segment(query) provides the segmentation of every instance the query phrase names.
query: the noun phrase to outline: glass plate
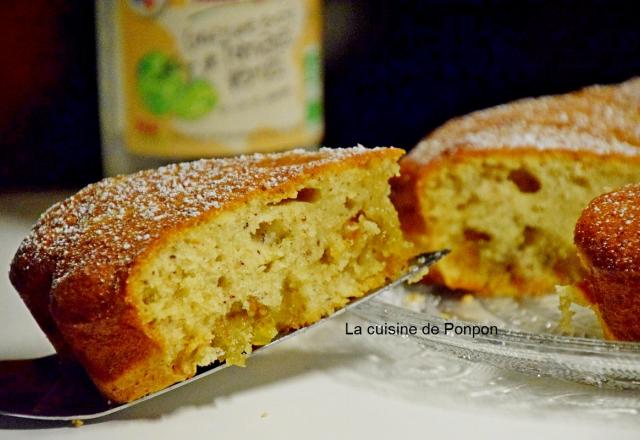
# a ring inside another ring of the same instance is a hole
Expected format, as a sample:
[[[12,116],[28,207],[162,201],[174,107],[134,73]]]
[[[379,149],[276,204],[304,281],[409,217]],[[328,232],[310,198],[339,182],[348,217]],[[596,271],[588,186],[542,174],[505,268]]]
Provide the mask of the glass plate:
[[[554,377],[604,387],[640,389],[640,343],[606,341],[601,339],[601,333],[595,317],[588,309],[579,308],[574,318],[574,335],[562,335],[558,327],[559,316],[557,295],[549,295],[519,300],[508,298],[475,298],[469,295],[461,295],[425,285],[403,285],[357,307],[353,312],[365,320],[378,326],[395,324],[412,325],[419,329],[429,325],[443,329],[447,323],[459,326],[494,325],[498,327],[497,332],[485,335],[426,334],[420,330],[414,335],[405,336],[419,343],[421,347],[456,356],[463,359],[485,363],[495,366],[533,375]]]

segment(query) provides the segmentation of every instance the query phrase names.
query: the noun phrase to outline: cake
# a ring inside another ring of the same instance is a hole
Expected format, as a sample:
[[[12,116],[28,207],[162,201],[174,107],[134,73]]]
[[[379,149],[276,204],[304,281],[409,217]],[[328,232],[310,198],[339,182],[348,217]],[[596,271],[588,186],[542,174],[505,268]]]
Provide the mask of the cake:
[[[431,271],[430,281],[483,295],[521,296],[554,292],[554,285],[571,283],[581,277],[582,270],[573,245],[573,228],[581,211],[593,197],[628,183],[640,181],[640,79],[634,79],[617,85],[588,87],[573,93],[520,100],[451,120],[422,140],[401,162],[401,176],[392,182],[394,203],[399,212],[403,229],[420,250],[450,248],[453,252]]]
[[[572,302],[592,308],[596,313],[602,326],[605,337],[618,340],[640,341],[640,184],[625,186],[612,192],[596,197],[584,210],[576,223],[574,239],[577,250],[586,271],[585,277],[572,288],[561,289],[565,315],[568,311],[565,307]]]
[[[81,363],[100,391],[114,402],[130,401],[195,375],[196,368],[218,361],[241,365],[254,347],[269,343],[277,334],[309,325],[399,275],[415,251],[402,235],[396,211],[389,198],[389,179],[398,173],[398,160],[404,151],[392,148],[367,149],[360,146],[348,149],[295,150],[271,155],[257,155],[175,164],[130,175],[105,179],[89,186],[45,212],[18,249],[11,266],[10,279],[60,355]]]

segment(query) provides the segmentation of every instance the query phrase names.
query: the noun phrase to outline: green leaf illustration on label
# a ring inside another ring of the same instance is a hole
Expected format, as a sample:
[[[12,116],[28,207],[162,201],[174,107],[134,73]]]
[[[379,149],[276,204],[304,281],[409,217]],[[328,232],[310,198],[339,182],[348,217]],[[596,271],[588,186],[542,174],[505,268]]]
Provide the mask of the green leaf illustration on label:
[[[185,87],[175,104],[174,109],[176,116],[185,119],[197,119],[209,113],[216,105],[218,98],[212,85],[204,79],[196,79]]]
[[[307,123],[317,125],[322,123],[323,115],[322,95],[321,62],[319,49],[316,45],[312,45],[306,48],[304,56],[304,73],[307,107],[306,111]]]
[[[155,115],[164,115],[175,116],[185,119],[197,119],[209,113],[217,103],[217,95],[213,86],[204,79],[190,79],[186,67],[179,61],[160,52],[153,51],[148,53],[139,60],[137,71],[138,90],[145,108]]]

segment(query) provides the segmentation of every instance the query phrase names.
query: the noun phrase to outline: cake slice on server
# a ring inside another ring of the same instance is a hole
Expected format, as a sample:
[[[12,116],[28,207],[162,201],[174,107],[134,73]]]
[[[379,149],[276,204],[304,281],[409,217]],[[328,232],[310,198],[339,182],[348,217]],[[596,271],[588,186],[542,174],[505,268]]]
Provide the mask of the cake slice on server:
[[[347,149],[296,150],[285,153],[183,163],[104,180],[55,205],[43,215],[18,250],[11,267],[11,281],[60,354],[78,360],[104,395],[117,402],[130,401],[195,375],[196,368],[218,360],[240,365],[253,347],[267,344],[279,333],[309,325],[398,276],[416,250],[404,239],[396,212],[390,200],[389,179],[398,173],[399,149],[358,147]]]
[[[423,250],[447,247],[453,252],[431,272],[431,279],[454,289],[464,289],[487,295],[521,295],[553,292],[555,284],[566,284],[580,278],[581,269],[573,242],[573,228],[580,213],[592,198],[627,183],[640,181],[640,78],[611,86],[594,86],[569,94],[521,100],[453,119],[427,137],[401,161],[401,177],[393,181],[393,200],[399,212],[403,228],[413,241]]]

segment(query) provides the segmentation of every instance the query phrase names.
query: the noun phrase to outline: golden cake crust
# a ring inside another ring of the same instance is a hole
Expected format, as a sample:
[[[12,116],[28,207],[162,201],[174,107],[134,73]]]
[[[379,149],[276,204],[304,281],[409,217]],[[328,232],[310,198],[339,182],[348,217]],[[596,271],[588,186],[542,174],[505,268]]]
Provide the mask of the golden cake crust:
[[[180,378],[169,369],[162,370],[158,367],[162,349],[145,331],[135,308],[127,296],[127,283],[130,275],[154,248],[170,234],[240,205],[253,196],[277,199],[300,183],[322,171],[352,167],[366,167],[372,160],[389,158],[396,160],[405,152],[394,148],[367,149],[362,146],[346,149],[295,150],[279,154],[242,156],[237,158],[204,160],[171,165],[130,175],[105,179],[89,186],[46,211],[20,246],[11,265],[10,279],[59,353],[78,359],[107,396],[119,401],[129,400],[131,396],[144,394],[144,390],[136,389],[137,382],[149,381],[149,374],[157,384],[169,385]],[[139,368],[132,373],[131,366],[145,364],[152,368]],[[129,390],[127,396],[119,392],[124,388]]]
[[[606,333],[617,339],[628,340],[640,340],[640,263],[640,184],[626,186],[618,190],[597,197],[586,207],[576,224],[574,240],[582,261],[588,272],[584,280],[579,284],[589,303],[595,306],[606,327]]]

